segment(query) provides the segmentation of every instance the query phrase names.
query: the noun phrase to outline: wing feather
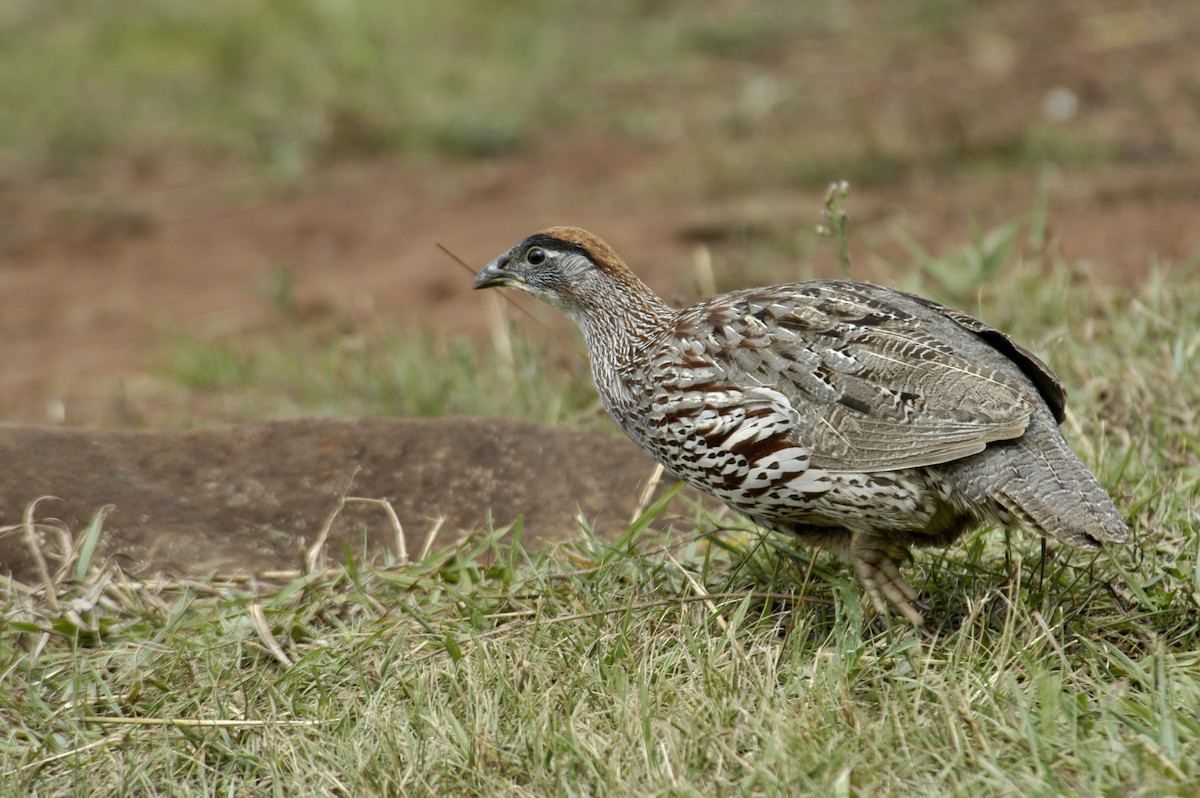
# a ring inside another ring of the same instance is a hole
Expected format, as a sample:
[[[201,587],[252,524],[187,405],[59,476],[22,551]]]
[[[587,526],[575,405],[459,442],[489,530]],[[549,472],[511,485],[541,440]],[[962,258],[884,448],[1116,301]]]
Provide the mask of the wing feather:
[[[792,422],[778,435],[811,454],[811,466],[831,471],[884,471],[945,463],[982,451],[989,443],[1021,437],[1039,398],[1038,389],[1028,384],[1021,373],[1024,366],[987,339],[983,331],[992,329],[964,314],[917,301],[900,292],[849,282],[806,283],[738,292],[685,311],[676,323],[675,336],[689,337],[691,354],[715,366],[709,389],[725,391],[737,386],[759,386],[757,402],[769,395],[774,410]],[[982,358],[965,341],[977,335],[997,357]],[[1032,359],[1053,382],[1053,375],[1038,360],[1003,337],[1018,353]]]

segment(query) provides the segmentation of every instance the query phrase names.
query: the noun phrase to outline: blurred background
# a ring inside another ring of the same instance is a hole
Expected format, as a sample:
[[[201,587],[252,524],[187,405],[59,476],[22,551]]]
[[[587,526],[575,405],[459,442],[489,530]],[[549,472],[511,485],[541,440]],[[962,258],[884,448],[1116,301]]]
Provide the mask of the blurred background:
[[[848,179],[854,276],[971,299],[980,280],[1022,258],[1047,256],[1081,283],[1133,284],[1157,270],[1193,268],[1200,252],[1200,7],[1194,0],[1046,2],[1042,0],[710,0],[457,0],[393,3],[340,0],[60,0],[6,0],[0,7],[0,420],[77,425],[161,426],[303,414],[509,413],[553,421],[587,418],[592,401],[582,359],[496,298],[470,292],[471,273],[438,249],[440,243],[476,269],[526,234],[555,223],[585,226],[608,240],[651,285],[673,301],[688,302],[712,290],[840,274],[836,247],[815,234],[827,184]],[[561,330],[551,311],[532,310]]]

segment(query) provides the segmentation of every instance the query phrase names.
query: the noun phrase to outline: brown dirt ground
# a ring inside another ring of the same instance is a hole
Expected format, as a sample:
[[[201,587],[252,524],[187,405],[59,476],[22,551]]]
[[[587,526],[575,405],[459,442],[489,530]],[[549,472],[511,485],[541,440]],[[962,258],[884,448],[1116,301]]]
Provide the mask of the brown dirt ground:
[[[164,329],[210,338],[254,333],[279,323],[264,290],[271,274],[285,268],[295,279],[302,319],[345,308],[396,325],[478,337],[486,334],[482,299],[470,291],[470,275],[435,248],[440,243],[478,266],[530,231],[552,224],[584,225],[608,239],[651,284],[669,296],[694,296],[692,263],[696,246],[748,230],[812,229],[820,207],[821,191],[779,189],[720,193],[663,189],[664,181],[701,169],[704,159],[680,145],[655,147],[578,129],[503,159],[463,162],[383,160],[326,162],[288,193],[270,192],[232,170],[165,153],[113,159],[79,177],[51,179],[16,175],[0,181],[0,419],[10,423],[118,427],[130,417],[120,409],[133,402],[138,418],[155,425],[156,382],[147,375],[162,353]],[[1053,3],[1017,3],[1024,17],[1009,28],[1010,37],[978,51],[1004,56],[986,63],[988,96],[998,107],[1037,107],[1047,85],[1071,84],[1113,129],[1108,139],[1123,155],[1103,168],[1051,170],[1048,174],[1051,245],[1097,280],[1133,284],[1155,263],[1178,264],[1200,253],[1200,165],[1194,155],[1196,107],[1162,100],[1200,82],[1188,37],[1167,25],[1146,31],[1121,26],[1120,8],[1101,8],[1081,26],[1056,18]],[[896,223],[932,250],[969,238],[972,219],[988,227],[1030,210],[1038,177],[1032,169],[1015,169],[983,181],[970,171],[934,168],[852,194],[857,276],[887,278],[888,229]],[[965,62],[945,58],[931,64],[915,57],[877,74],[839,73],[856,91],[855,101],[868,105],[895,93],[931,103],[963,92],[956,80]],[[1162,111],[1131,119],[1128,110],[1103,114],[1118,101],[1110,59],[1122,59],[1142,80],[1148,102]],[[836,274],[832,250],[815,261],[818,274]],[[797,70],[811,70],[813,55],[797,62]]]
[[[384,557],[420,559],[423,550],[439,551],[461,539],[465,531],[486,529],[489,518],[498,529],[523,517],[522,544],[536,547],[573,533],[579,513],[600,537],[615,536],[636,514],[641,501],[650,501],[671,485],[667,480],[654,481],[654,463],[629,440],[517,422],[497,424],[491,419],[446,418],[438,419],[303,419],[178,430],[106,430],[0,425],[0,458],[21,467],[0,469],[0,572],[29,585],[42,578],[28,542],[31,533],[51,575],[72,563],[68,553],[97,510],[109,506],[95,562],[114,562],[131,574],[248,576],[278,570],[300,571],[310,548],[319,554],[319,565],[341,563],[345,549],[359,560],[381,561]],[[26,526],[24,516],[30,506],[39,524]],[[399,531],[387,513],[394,510]]]
[[[535,156],[434,168],[391,161],[330,166],[297,195],[254,202],[236,199],[225,181],[165,187],[153,180],[121,190],[109,186],[130,177],[110,178],[100,185],[46,184],[14,191],[0,188],[0,208],[8,219],[7,251],[0,263],[0,417],[9,422],[119,425],[112,398],[120,382],[128,389],[162,354],[163,330],[180,329],[203,338],[231,336],[268,328],[277,314],[263,296],[269,273],[285,267],[295,278],[301,310],[314,316],[336,307],[376,315],[395,325],[477,337],[485,331],[481,297],[470,292],[470,275],[435,247],[440,242],[469,263],[481,265],[527,233],[559,222],[585,226],[607,237],[651,284],[667,295],[688,296],[695,242],[758,225],[811,227],[821,204],[820,192],[664,203],[640,201],[637,179],[649,155],[600,141],[565,145]],[[1049,231],[1066,258],[1089,264],[1092,277],[1132,283],[1154,262],[1177,263],[1200,251],[1200,165],[1170,163],[1064,176],[1052,199]],[[1033,178],[1019,175],[984,199],[973,195],[970,178],[952,177],[935,185],[904,185],[855,191],[852,203],[858,248],[886,247],[887,228],[896,223],[929,247],[967,239],[972,218],[995,224],[1030,210]],[[878,259],[860,251],[859,275],[887,277]],[[101,198],[92,214],[70,211],[81,195]],[[831,253],[817,268],[832,276],[836,268]]]

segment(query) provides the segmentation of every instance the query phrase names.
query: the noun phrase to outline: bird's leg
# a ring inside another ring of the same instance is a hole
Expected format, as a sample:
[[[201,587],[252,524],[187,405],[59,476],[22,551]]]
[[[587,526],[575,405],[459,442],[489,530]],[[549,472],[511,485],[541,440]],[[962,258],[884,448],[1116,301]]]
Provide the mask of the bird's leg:
[[[856,533],[852,537],[849,548],[849,559],[866,593],[875,609],[881,613],[886,613],[888,602],[917,627],[924,627],[924,618],[911,604],[919,597],[917,591],[906,581],[899,568],[899,564],[911,558],[906,545],[875,535]]]

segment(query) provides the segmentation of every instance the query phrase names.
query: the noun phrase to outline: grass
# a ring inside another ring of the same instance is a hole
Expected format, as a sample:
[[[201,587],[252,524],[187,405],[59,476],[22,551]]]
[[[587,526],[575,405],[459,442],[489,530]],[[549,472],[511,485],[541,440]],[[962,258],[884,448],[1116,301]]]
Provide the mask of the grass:
[[[252,583],[215,574],[188,580],[137,582],[94,555],[105,515],[82,528],[17,526],[0,535],[45,534],[63,557],[39,582],[0,584],[0,795],[398,795],[688,794],[1187,795],[1200,779],[1200,293],[1193,263],[1157,271],[1132,292],[1096,285],[1046,247],[1044,201],[1027,219],[977,233],[962,245],[928,253],[897,230],[896,283],[978,314],[1044,355],[1072,389],[1067,434],[1131,520],[1133,543],[1095,557],[993,529],[977,531],[946,550],[919,552],[910,570],[934,627],[928,637],[864,607],[852,575],[829,561],[681,503],[652,508],[617,541],[598,541],[583,527],[552,551],[524,552],[518,528],[491,530],[411,562],[345,560],[328,570],[281,572]],[[884,104],[922,81],[860,85],[878,64],[904,64],[915,51],[955,72],[971,61],[972,31],[1003,30],[1005,9],[960,2],[707,4],[455,0],[431,5],[255,0],[202,4],[15,1],[0,10],[0,162],[5,172],[69,175],[111,158],[187,153],[296,182],[323,159],[383,156],[490,157],[536,146],[547,131],[587,130],[680,154],[653,183],[722,195],[745,189],[819,185],[840,176],[891,182],[922,168],[1087,166],[1117,159],[1125,113],[1185,153],[1196,147],[1172,108],[1195,109],[1196,87],[1177,105],[1127,75],[1126,95],[1065,127],[921,90],[922,103]],[[175,337],[159,375],[237,419],[297,414],[420,415],[481,412],[582,426],[600,422],[581,360],[498,325],[489,350],[352,325],[211,343]],[[794,239],[753,255],[775,275]],[[687,520],[682,538],[659,532],[672,512]],[[286,316],[291,288],[282,277],[272,293]]]
[[[204,341],[175,332],[164,333],[164,355],[156,370],[163,382],[204,403],[209,415],[231,421],[314,415],[423,417],[449,415],[500,416],[605,429],[607,423],[591,385],[585,358],[542,334],[538,340],[510,332],[508,322],[498,320],[493,332],[493,345],[485,348],[464,340],[442,340],[425,333],[404,332],[349,320],[318,329],[302,325],[288,325],[282,330],[226,340]],[[176,422],[191,420],[191,412]]]
[[[526,145],[544,127],[596,112],[595,72],[618,84],[639,72],[686,58],[688,51],[710,46],[667,24],[680,18],[634,2],[610,4],[524,0],[499,6],[479,0],[456,0],[438,5],[304,2],[221,2],[199,6],[141,0],[131,3],[13,4],[0,28],[0,98],[12,113],[0,127],[0,151],[65,171],[117,150],[184,149],[227,156],[296,177],[315,160],[345,154],[374,155],[383,152],[433,152],[477,156],[505,154]],[[716,24],[708,13],[697,24]],[[621,104],[610,99],[606,112]]]
[[[262,0],[185,4],[148,0],[114,3],[79,0],[50,4],[15,0],[0,11],[0,108],[0,166],[19,174],[72,174],[116,156],[150,169],[164,156],[228,161],[291,186],[329,159],[395,154],[485,158],[512,153],[569,132],[621,136],[701,164],[704,187],[717,194],[749,185],[821,186],[835,178],[889,183],[917,171],[973,163],[1004,169],[1032,164],[1092,165],[1117,159],[1121,143],[1109,118],[1123,113],[1140,119],[1187,150],[1194,146],[1184,121],[1162,116],[1171,101],[1143,91],[1133,65],[1111,80],[1128,87],[1103,110],[1065,125],[1045,123],[1032,105],[1013,118],[1011,112],[926,88],[923,76],[894,71],[918,53],[953,77],[992,51],[971,31],[994,30],[998,39],[1022,37],[1021,23],[979,4],[940,0],[792,3],[720,4],[520,0],[499,5],[481,0],[454,0],[434,5]],[[898,83],[863,77],[892,72]]]
[[[1200,780],[1200,443],[1200,286],[1185,263],[1174,273],[1156,271],[1132,293],[1086,283],[1042,244],[1043,212],[938,253],[912,248],[905,285],[977,313],[1046,355],[1073,391],[1066,432],[1132,521],[1133,543],[1096,555],[1047,546],[1027,536],[981,529],[944,551],[919,552],[910,569],[934,626],[928,636],[865,608],[851,574],[825,559],[682,504],[654,506],[616,542],[597,541],[584,527],[555,550],[522,551],[519,528],[491,530],[410,563],[375,564],[350,560],[326,571],[283,573],[257,584],[220,577],[140,584],[90,557],[104,518],[81,530],[52,529],[69,555],[41,584],[5,586],[0,641],[0,784],[7,795],[223,794],[427,795],[662,794],[1182,795]],[[310,384],[359,386],[339,358],[295,350],[279,358],[306,364],[285,395],[303,395]],[[547,384],[519,399],[533,416],[552,416]],[[253,359],[245,374],[283,386],[288,370]],[[674,538],[658,532],[668,513],[682,513],[690,531]],[[488,368],[480,361],[463,361],[462,375]]]

